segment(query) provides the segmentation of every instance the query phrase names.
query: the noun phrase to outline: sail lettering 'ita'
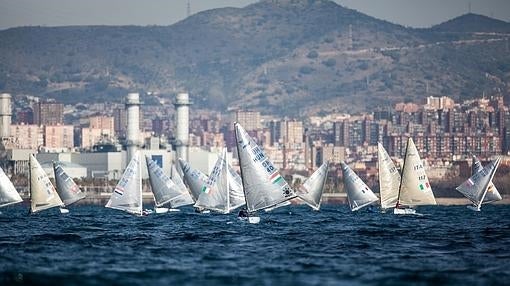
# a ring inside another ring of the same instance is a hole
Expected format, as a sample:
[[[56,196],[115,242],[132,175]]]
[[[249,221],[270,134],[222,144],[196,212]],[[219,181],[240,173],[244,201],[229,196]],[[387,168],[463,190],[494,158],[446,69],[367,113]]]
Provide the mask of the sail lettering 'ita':
[[[81,191],[77,184],[74,181],[63,169],[61,165],[53,161],[53,167],[55,178],[56,190],[59,196],[63,202],[66,207],[86,197],[85,193]]]
[[[409,138],[407,144],[406,153],[402,170],[402,176],[397,204],[397,206],[407,206],[430,205],[437,205],[427,176],[425,172],[425,167],[424,167],[412,138]]]
[[[323,192],[327,177],[329,167],[329,163],[330,162],[326,161],[308,178],[305,180],[298,193],[298,197],[302,199],[305,203],[315,210],[319,210],[321,205],[322,197]]]
[[[172,208],[182,207],[181,206],[193,204],[194,202],[191,196],[187,190],[178,187],[168,176],[164,174],[163,170],[148,156],[146,156],[146,160],[147,168],[149,176],[149,181],[154,197],[156,207],[160,207],[168,203]]]
[[[133,157],[126,168],[121,178],[117,184],[108,202],[104,207],[125,211],[132,214],[142,215],[142,186],[141,173],[140,154],[138,150],[133,156]]]
[[[386,209],[395,207],[398,199],[398,195],[401,178],[400,174],[393,161],[381,143],[378,143],[378,157],[379,177],[380,195],[380,199],[381,209]]]
[[[377,196],[373,192],[359,177],[348,165],[343,162],[341,162],[343,177],[344,186],[346,191],[350,207],[352,211],[356,211],[364,207],[372,204],[378,201]]]
[[[197,201],[201,193],[206,190],[205,188],[205,184],[207,180],[207,176],[199,170],[194,168],[187,162],[179,157],[179,163],[181,168],[183,172],[183,176],[185,181],[189,187],[194,200]]]
[[[258,210],[268,208],[289,200],[297,196],[288,184],[262,150],[239,124],[234,123],[241,173],[245,195],[247,208],[248,212],[254,212]]]
[[[489,203],[502,200],[502,196],[500,194],[498,190],[495,186],[492,181],[489,184],[485,197],[482,203],[483,204]],[[472,175],[483,170],[483,167],[481,163],[477,158],[477,157],[473,155],[472,162],[473,162],[472,167]]]
[[[31,154],[29,159],[30,167],[30,185],[31,203],[31,207],[30,212],[34,213],[54,207],[63,206],[63,203],[47,175],[35,157]]]
[[[10,205],[22,202],[23,201],[20,195],[19,195],[10,179],[9,179],[1,167],[0,169],[0,207],[4,207]]]
[[[472,202],[476,211],[479,211],[482,203],[488,191],[489,186],[491,182],[499,164],[501,159],[498,158],[489,164],[485,166],[482,170],[477,172],[462,184],[456,188],[456,189]]]

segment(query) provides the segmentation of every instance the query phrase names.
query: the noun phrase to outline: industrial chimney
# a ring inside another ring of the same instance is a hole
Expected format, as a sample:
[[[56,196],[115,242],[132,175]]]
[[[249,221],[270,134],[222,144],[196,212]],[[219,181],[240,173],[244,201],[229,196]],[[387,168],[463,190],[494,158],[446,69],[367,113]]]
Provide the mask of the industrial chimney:
[[[134,154],[137,150],[139,146],[140,142],[139,136],[140,136],[139,122],[140,102],[138,93],[129,93],[126,99],[125,106],[127,114],[127,130],[126,137],[127,157],[128,163]]]
[[[176,109],[176,130],[175,141],[174,143],[178,158],[181,158],[187,161],[188,159],[189,133],[189,106],[192,104],[189,99],[189,95],[186,93],[178,93],[174,105]]]
[[[10,137],[11,115],[12,115],[11,108],[11,95],[7,93],[4,93],[0,94],[0,138],[6,138]]]

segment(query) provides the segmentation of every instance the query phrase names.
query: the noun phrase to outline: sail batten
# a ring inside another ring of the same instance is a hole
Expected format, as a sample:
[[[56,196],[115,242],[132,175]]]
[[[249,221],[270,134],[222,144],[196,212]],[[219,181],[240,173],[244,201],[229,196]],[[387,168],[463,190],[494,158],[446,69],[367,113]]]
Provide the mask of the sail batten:
[[[71,177],[66,173],[60,165],[53,161],[53,167],[55,178],[56,190],[59,196],[63,202],[66,207],[86,197],[85,193],[81,191],[81,190]]]
[[[0,207],[6,207],[6,206],[22,202],[23,201],[21,197],[10,180],[5,173],[1,167],[0,169]]]
[[[125,211],[132,214],[142,215],[142,188],[141,173],[140,154],[138,150],[132,158],[115,188],[108,202],[104,207]]]
[[[343,177],[344,187],[346,191],[350,207],[352,211],[355,211],[374,203],[378,201],[377,196],[373,192],[359,177],[348,165],[343,162],[341,162]]]
[[[31,213],[34,213],[51,208],[64,205],[51,181],[39,163],[31,153],[29,158],[30,166],[30,182],[31,204]]]
[[[378,143],[378,158],[379,178],[380,196],[380,200],[381,208],[384,209],[395,207],[398,199],[398,195],[401,178],[400,174],[393,161],[381,143]]]
[[[326,161],[308,178],[304,182],[299,192],[298,193],[298,197],[302,199],[305,203],[315,210],[319,210],[320,208],[324,186],[326,182],[329,167],[329,163],[330,162]]]

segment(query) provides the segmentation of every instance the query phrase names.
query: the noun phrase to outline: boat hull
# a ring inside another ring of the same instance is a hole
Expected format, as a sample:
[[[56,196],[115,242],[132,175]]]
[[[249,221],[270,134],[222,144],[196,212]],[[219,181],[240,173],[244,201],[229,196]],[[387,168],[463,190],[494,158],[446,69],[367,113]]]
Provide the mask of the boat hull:
[[[250,216],[246,217],[238,217],[238,219],[242,221],[246,221],[251,224],[256,224],[260,223],[260,217],[256,216]]]
[[[65,214],[69,213],[69,210],[65,208],[60,208],[60,212],[61,214]]]
[[[480,208],[475,206],[469,205],[466,207],[471,210],[476,212],[480,212],[481,210]]]
[[[394,208],[393,213],[397,215],[414,215],[416,214],[416,210],[415,209],[407,208]]]

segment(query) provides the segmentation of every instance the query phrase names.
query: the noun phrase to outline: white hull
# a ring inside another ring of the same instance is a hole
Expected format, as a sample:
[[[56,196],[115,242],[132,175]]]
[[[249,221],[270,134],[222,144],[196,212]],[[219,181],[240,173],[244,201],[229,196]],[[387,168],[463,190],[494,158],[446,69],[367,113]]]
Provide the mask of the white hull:
[[[60,208],[60,212],[61,214],[65,214],[69,213],[69,210],[65,208]]]
[[[180,209],[173,208],[169,208],[168,211],[169,212],[180,212]]]
[[[480,212],[481,210],[480,208],[475,206],[469,205],[468,204],[467,208],[473,211]]]
[[[260,223],[260,217],[256,216],[250,216],[248,217],[237,217],[242,221],[246,221],[251,224],[256,224]]]
[[[166,213],[170,210],[167,208],[156,208],[158,207],[154,208],[155,213],[160,214]]]
[[[402,209],[400,208],[394,208],[393,212],[397,215],[413,215],[417,214],[415,209],[407,208]]]

